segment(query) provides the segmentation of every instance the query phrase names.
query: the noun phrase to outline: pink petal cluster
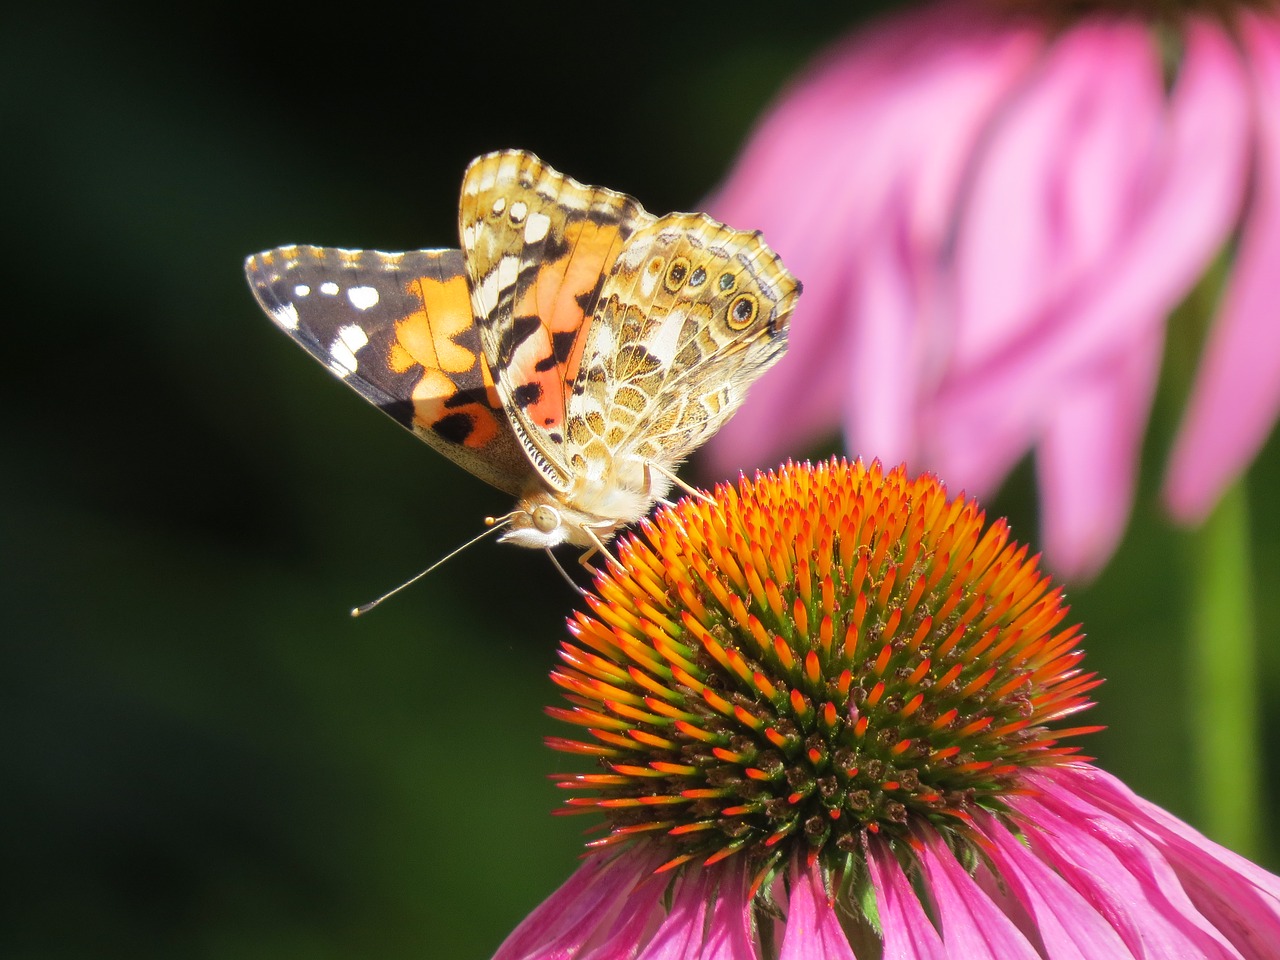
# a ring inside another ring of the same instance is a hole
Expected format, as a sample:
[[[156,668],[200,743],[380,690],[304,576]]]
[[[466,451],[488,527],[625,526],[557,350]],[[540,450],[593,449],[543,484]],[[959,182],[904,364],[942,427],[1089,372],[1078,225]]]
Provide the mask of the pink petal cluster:
[[[1124,531],[1171,312],[1234,240],[1228,276],[1169,463],[1164,496],[1176,519],[1201,520],[1266,439],[1280,406],[1280,19],[1245,10],[1232,22],[1189,16],[1180,28],[1176,73],[1166,77],[1166,51],[1157,30],[1142,18],[1095,14],[1059,28],[997,11],[982,0],[944,0],[889,19],[840,43],[794,84],[758,128],[710,209],[742,228],[760,228],[806,288],[792,328],[790,352],[710,446],[710,467],[721,472],[799,454],[842,422],[850,451],[937,472],[952,488],[988,494],[1029,450],[1036,450],[1047,559],[1065,575],[1088,576],[1104,564]]]
[[[867,844],[866,863],[881,928],[884,960],[1015,958],[1093,960],[1097,958],[1280,958],[1280,879],[1203,837],[1187,825],[1132,793],[1112,776],[1080,762],[1028,775],[1028,794],[1007,799],[1022,836],[991,815],[979,815],[973,834],[986,857],[975,873],[965,869],[938,835],[918,826],[909,845],[928,903],[927,908],[886,840],[872,837]],[[496,960],[768,960],[850,960],[856,956],[822,866],[796,864],[773,898],[782,912],[777,920],[754,909],[747,864],[741,857],[654,874],[666,857],[661,842],[641,840],[622,852],[597,853],[515,930],[494,956]]]

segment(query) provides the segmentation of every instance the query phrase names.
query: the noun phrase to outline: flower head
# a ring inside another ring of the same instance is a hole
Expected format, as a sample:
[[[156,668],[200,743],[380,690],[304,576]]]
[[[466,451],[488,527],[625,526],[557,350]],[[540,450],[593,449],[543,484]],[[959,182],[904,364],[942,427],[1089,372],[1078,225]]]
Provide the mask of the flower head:
[[[589,613],[576,614],[554,678],[569,702],[551,714],[583,729],[581,737],[552,739],[555,748],[598,762],[598,770],[556,779],[573,794],[567,809],[603,815],[607,828],[578,872],[511,935],[498,958],[696,957],[753,958],[1216,955],[1280,941],[1280,881],[1213,845],[1086,763],[1066,741],[1090,730],[1058,725],[1082,709],[1099,680],[1081,669],[1078,627],[1067,625],[1062,595],[1000,520],[990,526],[974,501],[951,497],[936,479],[835,461],[814,467],[796,465],[662,512],[619,548],[619,565],[598,578]]]
[[[1047,559],[1065,576],[1091,575],[1110,557],[1127,521],[1170,314],[1226,251],[1229,270],[1167,471],[1164,496],[1176,519],[1198,522],[1255,454],[1280,413],[1280,329],[1273,316],[1280,289],[1280,63],[1280,23],[1270,2],[1022,2],[1018,0],[943,0],[887,19],[838,43],[792,86],[762,122],[711,206],[717,216],[761,229],[807,287],[787,356],[708,449],[719,471],[774,460],[842,424],[849,448],[863,456],[912,462],[984,497],[1028,451],[1036,451]]]

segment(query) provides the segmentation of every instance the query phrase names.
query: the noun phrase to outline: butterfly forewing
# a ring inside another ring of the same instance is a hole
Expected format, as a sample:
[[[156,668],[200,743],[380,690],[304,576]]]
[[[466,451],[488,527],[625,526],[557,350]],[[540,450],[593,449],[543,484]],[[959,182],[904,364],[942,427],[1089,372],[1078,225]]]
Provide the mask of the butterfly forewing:
[[[245,271],[258,302],[276,323],[334,373],[402,425],[482,479],[516,496],[527,491],[534,473],[510,429],[482,351],[478,329],[474,322],[463,256],[460,250],[431,250],[395,253],[291,245],[249,257]]]
[[[556,172],[528,153],[508,151],[481,157],[470,166],[464,178],[460,211],[460,229],[473,284],[473,302],[486,354],[492,364],[509,417],[528,454],[553,488],[567,492],[574,479],[563,452],[567,384],[572,382],[582,352],[586,328],[595,308],[603,278],[634,230],[654,221],[634,199],[607,189],[586,186]]]

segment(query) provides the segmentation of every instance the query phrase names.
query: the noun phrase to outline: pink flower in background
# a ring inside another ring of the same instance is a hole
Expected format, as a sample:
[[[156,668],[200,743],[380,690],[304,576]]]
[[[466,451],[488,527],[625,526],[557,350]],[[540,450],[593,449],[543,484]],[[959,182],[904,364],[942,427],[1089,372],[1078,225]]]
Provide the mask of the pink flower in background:
[[[1028,451],[1035,449],[1047,559],[1067,576],[1088,576],[1104,564],[1120,538],[1131,509],[1140,450],[1161,360],[1168,316],[1234,239],[1229,270],[1165,477],[1165,499],[1175,518],[1193,524],[1204,517],[1266,439],[1280,407],[1280,20],[1243,7],[1229,20],[1188,14],[1174,30],[1134,16],[1093,13],[1056,26],[975,0],[951,0],[898,15],[838,44],[790,89],[760,125],[710,208],[729,223],[760,229],[807,288],[792,329],[790,352],[710,446],[710,466],[720,472],[797,455],[841,424],[852,453],[935,471],[954,488],[989,494]]]

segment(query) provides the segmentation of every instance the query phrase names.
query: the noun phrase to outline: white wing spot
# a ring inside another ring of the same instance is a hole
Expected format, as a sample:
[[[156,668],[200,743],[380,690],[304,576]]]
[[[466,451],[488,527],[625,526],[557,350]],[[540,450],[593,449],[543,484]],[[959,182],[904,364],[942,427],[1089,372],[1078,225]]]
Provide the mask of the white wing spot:
[[[473,304],[479,316],[488,316],[496,308],[501,292],[514,284],[519,272],[519,258],[512,256],[506,256],[484,277],[473,293]]]
[[[518,276],[520,261],[518,257],[512,256],[507,256],[500,259],[496,272],[500,287],[505,288],[514,285]]]
[[[642,271],[639,280],[639,288],[641,293],[644,298],[653,298],[659,281],[663,273],[661,270],[653,271],[647,269]]]
[[[277,325],[287,330],[294,331],[298,329],[300,321],[297,308],[292,304],[285,304],[271,311],[272,318]]]
[[[547,214],[535,213],[528,217],[525,227],[524,236],[525,243],[535,243],[545,238],[548,233],[551,221]]]
[[[678,338],[684,327],[687,316],[683,310],[676,309],[672,311],[661,323],[656,331],[650,334],[645,344],[646,350],[664,365],[668,365],[673,361],[678,343]]]
[[[492,213],[496,215],[500,214],[504,211],[506,204],[506,198],[499,196],[494,202],[492,206]]]
[[[528,211],[527,205],[522,201],[518,201],[512,204],[509,215],[512,222],[519,223],[523,221]]]
[[[379,294],[375,288],[366,286],[351,287],[347,292],[348,298],[355,308],[362,311],[368,310],[379,302]]]
[[[312,290],[307,284],[297,284],[294,289],[295,296],[302,298],[308,296]]]
[[[339,377],[345,377],[356,371],[357,367],[356,353],[368,343],[368,336],[360,326],[352,324],[341,327],[329,348],[331,360],[330,367]]]
[[[339,287],[337,283],[330,281],[322,283],[319,289],[322,294],[330,296],[336,295],[339,291]]]

